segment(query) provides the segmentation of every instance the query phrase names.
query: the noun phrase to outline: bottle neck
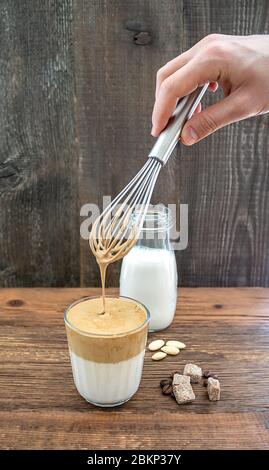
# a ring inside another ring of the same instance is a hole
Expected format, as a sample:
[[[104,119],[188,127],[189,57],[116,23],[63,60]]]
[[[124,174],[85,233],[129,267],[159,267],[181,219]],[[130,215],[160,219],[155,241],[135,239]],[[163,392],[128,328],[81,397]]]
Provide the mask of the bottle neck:
[[[136,246],[144,247],[162,249],[170,250],[171,248],[169,235],[171,226],[171,215],[170,210],[161,204],[157,206],[150,206],[148,209],[143,222],[143,226]],[[135,212],[134,219],[135,221],[136,214]]]
[[[137,242],[137,246],[140,247],[144,247],[158,249],[162,249],[171,250],[170,238],[169,237],[169,232],[168,230],[150,231],[145,231],[141,230],[140,236]]]

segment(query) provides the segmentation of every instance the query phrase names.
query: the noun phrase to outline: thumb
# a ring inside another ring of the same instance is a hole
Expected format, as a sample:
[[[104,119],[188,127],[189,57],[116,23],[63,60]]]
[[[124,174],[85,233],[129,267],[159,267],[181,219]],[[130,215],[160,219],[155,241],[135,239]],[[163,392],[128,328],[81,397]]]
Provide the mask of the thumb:
[[[231,123],[241,120],[249,115],[246,108],[246,101],[243,102],[241,96],[235,97],[235,93],[226,97],[226,98],[196,114],[194,114],[190,120],[186,122],[182,131],[180,141],[186,145],[191,145],[197,142],[221,128]]]

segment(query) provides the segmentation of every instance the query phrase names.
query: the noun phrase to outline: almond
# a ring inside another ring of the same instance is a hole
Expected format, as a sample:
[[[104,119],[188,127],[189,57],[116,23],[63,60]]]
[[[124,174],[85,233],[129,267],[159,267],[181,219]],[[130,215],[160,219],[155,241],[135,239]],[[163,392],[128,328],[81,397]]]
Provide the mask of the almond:
[[[161,352],[162,351],[167,354],[171,355],[175,355],[179,354],[180,350],[177,348],[173,346],[164,346],[161,348]]]
[[[179,349],[185,349],[186,347],[187,346],[183,343],[179,341],[174,340],[170,340],[166,342],[166,346],[171,346],[175,347]]]
[[[152,360],[157,361],[161,360],[167,356],[168,355],[164,352],[159,351],[157,352],[156,353],[152,355]]]
[[[156,351],[162,348],[163,345],[164,347],[165,342],[162,340],[156,340],[152,342],[148,345],[148,349],[151,351]]]

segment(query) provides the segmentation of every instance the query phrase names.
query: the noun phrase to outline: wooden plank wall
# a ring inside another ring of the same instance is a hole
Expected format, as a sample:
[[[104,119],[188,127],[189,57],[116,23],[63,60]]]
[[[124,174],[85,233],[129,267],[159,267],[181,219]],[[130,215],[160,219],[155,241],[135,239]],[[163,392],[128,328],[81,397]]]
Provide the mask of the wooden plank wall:
[[[155,75],[159,67],[206,35],[215,32],[235,34],[269,33],[269,1],[263,0],[104,0],[0,0],[0,286],[99,286],[98,271],[87,244],[80,236],[80,207],[88,202],[101,204],[103,195],[115,195],[139,169],[153,143],[150,134]],[[161,173],[154,197],[155,202],[189,204],[189,248],[177,253],[179,284],[186,286],[269,286],[269,160],[268,156],[269,117],[263,116],[239,123],[222,130],[192,148],[178,147],[177,153]],[[108,285],[117,285],[120,264],[109,269]],[[144,45],[137,35],[141,32],[147,33]]]

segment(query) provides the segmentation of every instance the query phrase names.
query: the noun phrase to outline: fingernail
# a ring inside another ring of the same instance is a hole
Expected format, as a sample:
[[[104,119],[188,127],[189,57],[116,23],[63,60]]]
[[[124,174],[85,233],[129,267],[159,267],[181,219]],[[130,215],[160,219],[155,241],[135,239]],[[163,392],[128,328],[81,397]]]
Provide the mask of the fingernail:
[[[151,130],[151,134],[152,136],[157,137],[158,133],[157,135],[156,128],[153,126]]]
[[[183,130],[182,137],[185,143],[189,144],[193,144],[194,143],[198,140],[198,136],[196,132],[193,127],[190,126]]]

